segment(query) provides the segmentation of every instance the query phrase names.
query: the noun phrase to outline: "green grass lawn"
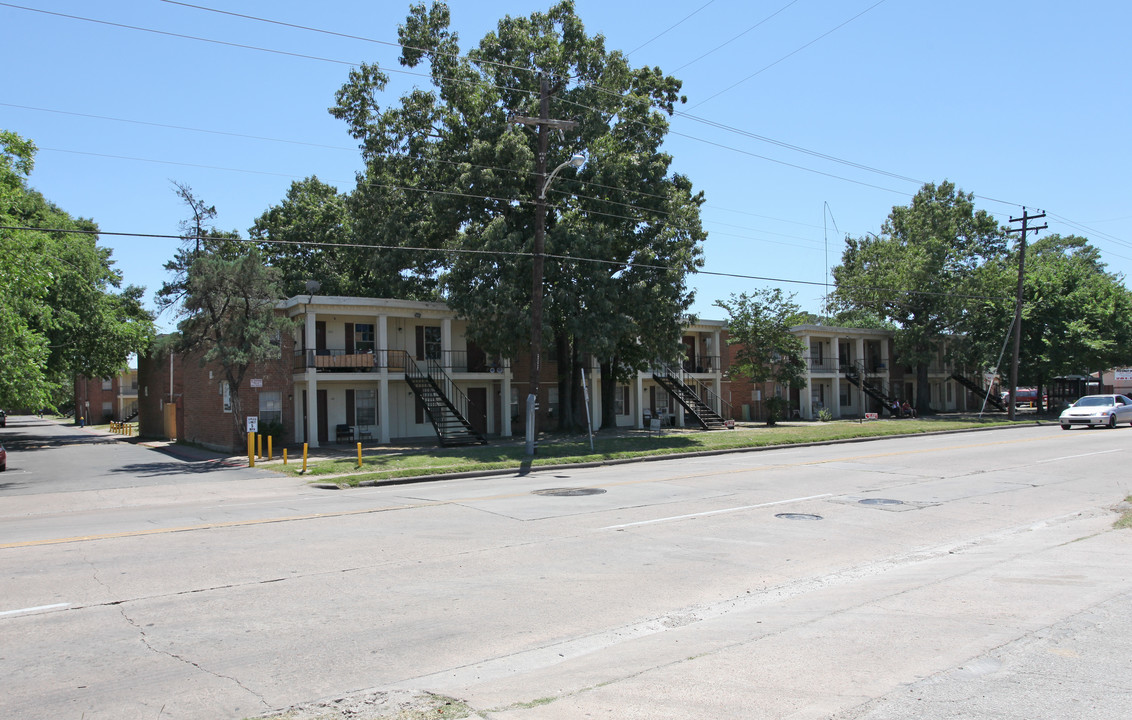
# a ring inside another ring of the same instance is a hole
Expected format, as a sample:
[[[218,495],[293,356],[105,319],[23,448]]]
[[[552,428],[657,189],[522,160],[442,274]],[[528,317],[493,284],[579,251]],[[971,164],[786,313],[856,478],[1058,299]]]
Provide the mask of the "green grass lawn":
[[[371,447],[363,451],[362,467],[358,469],[356,456],[308,464],[305,476],[313,482],[332,482],[346,486],[355,486],[364,481],[379,481],[418,476],[593,462],[694,452],[725,450],[873,437],[879,437],[1010,425],[1004,420],[975,420],[924,419],[912,420],[859,422],[851,421],[748,426],[729,431],[699,432],[678,431],[649,436],[645,434],[595,436],[592,452],[587,438],[563,439],[552,437],[541,439],[536,457],[527,459],[522,442],[454,448],[429,448],[391,451]],[[293,474],[301,474],[301,463],[272,468]]]

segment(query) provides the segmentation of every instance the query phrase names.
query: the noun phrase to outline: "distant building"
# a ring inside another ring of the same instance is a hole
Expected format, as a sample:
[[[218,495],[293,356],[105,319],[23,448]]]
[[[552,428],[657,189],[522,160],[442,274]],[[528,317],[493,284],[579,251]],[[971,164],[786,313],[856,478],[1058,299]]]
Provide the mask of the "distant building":
[[[135,419],[138,409],[138,370],[126,368],[111,378],[95,378],[77,377],[74,382],[75,415],[76,423],[81,417],[86,424],[100,424],[116,421],[120,422]]]

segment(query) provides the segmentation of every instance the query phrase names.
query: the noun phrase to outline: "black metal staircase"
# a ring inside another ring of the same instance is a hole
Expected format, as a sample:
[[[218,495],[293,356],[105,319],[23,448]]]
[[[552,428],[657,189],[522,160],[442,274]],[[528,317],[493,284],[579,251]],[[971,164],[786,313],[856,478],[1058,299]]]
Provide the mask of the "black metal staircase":
[[[893,409],[893,405],[896,399],[885,392],[882,384],[869,380],[868,376],[861,364],[846,364],[841,366],[842,373],[849,382],[859,388],[867,395],[878,402],[884,410],[888,412],[890,416],[897,416]]]
[[[467,419],[469,404],[468,398],[451,380],[436,360],[427,361],[427,371],[421,369],[420,365],[406,353],[403,357],[406,381],[415,395],[421,402],[442,446],[487,444],[486,438],[472,427]]]
[[[977,382],[964,376],[958,372],[953,372],[950,377],[976,395],[981,400],[985,399],[987,403],[1002,412],[1008,412],[1008,408],[1006,404],[998,395],[988,392],[988,389],[983,387]]]
[[[662,367],[653,370],[653,377],[656,382],[674,397],[697,422],[704,430],[720,430],[728,428],[723,417],[701,400],[700,396],[674,374],[670,368]]]

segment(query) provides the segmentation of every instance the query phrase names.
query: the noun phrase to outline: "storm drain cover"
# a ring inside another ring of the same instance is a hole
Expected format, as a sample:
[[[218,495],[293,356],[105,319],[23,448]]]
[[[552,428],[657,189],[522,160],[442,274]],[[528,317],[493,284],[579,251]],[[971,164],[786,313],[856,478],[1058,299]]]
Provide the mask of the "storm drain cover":
[[[605,493],[607,490],[600,488],[553,488],[549,489],[537,490],[531,494],[546,496],[557,496],[561,497],[593,495]]]
[[[781,513],[774,516],[778,518],[792,520],[823,520],[822,516],[814,514],[798,513]]]
[[[894,499],[880,498],[868,498],[857,501],[861,504],[870,505],[900,505],[904,504],[903,501]]]

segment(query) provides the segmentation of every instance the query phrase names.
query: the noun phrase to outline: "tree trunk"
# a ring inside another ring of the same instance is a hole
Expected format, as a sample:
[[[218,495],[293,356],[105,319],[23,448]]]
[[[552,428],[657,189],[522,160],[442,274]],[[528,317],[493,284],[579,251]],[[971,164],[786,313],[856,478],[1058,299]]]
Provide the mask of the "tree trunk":
[[[615,360],[600,363],[601,381],[601,394],[602,418],[601,429],[611,429],[616,428],[616,396],[617,386],[613,370],[616,366]]]
[[[930,385],[928,377],[928,373],[929,367],[928,363],[918,363],[916,366],[916,377],[917,387],[916,408],[917,416],[921,417],[932,412],[930,404]]]
[[[570,432],[572,423],[572,396],[570,383],[572,366],[571,359],[571,345],[569,337],[562,330],[555,330],[555,350],[557,365],[557,383],[559,398],[557,424],[557,429],[561,432]]]

